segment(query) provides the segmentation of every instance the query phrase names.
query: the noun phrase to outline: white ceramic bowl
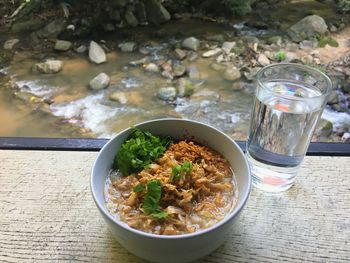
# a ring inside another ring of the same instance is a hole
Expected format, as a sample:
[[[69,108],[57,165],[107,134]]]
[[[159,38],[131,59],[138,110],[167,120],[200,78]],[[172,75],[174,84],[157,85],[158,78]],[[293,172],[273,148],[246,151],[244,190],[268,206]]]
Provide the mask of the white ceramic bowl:
[[[135,126],[143,130],[159,135],[168,135],[176,139],[190,139],[204,145],[208,146],[222,154],[230,163],[235,173],[238,189],[238,201],[234,209],[222,221],[211,227],[194,233],[174,236],[165,236],[146,233],[132,228],[122,222],[117,220],[110,214],[105,205],[104,196],[105,181],[118,149],[131,132],[130,128],[121,132],[108,142],[101,150],[92,168],[91,183],[92,196],[98,208],[113,234],[119,243],[133,254],[149,261],[175,263],[192,261],[209,254],[221,245],[228,237],[232,228],[237,227],[237,218],[247,201],[251,187],[251,177],[248,165],[243,152],[240,148],[231,138],[220,131],[210,126],[198,122],[181,119],[160,119],[142,123]]]

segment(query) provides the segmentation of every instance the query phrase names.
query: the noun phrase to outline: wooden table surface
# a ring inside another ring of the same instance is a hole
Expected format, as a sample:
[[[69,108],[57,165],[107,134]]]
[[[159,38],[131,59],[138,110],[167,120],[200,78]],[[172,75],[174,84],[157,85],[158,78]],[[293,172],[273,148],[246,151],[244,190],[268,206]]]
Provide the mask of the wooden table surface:
[[[129,253],[114,240],[93,202],[89,187],[90,170],[97,152],[23,151],[2,150],[0,154],[0,262],[144,262]],[[233,232],[228,241],[216,251],[199,262],[350,262],[350,157],[306,157],[295,185],[288,191],[281,194],[270,194],[253,189],[246,208],[242,211],[241,227]]]

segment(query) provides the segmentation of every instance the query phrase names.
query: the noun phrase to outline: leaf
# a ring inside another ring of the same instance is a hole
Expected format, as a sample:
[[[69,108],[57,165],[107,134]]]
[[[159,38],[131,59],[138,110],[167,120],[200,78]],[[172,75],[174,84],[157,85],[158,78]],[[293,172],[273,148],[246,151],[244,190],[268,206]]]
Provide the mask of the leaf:
[[[180,167],[179,165],[172,168],[172,175],[170,179],[170,182],[172,182],[176,180],[178,180],[184,175],[188,175],[192,173],[192,170],[193,166],[191,162],[185,161]]]
[[[137,185],[133,188],[133,192],[137,193],[142,192],[145,190],[145,186],[143,184],[139,184]]]
[[[146,195],[144,199],[143,205],[142,207],[145,213],[150,215],[158,219],[163,219],[167,217],[167,213],[160,208],[159,205],[160,200],[162,191],[161,188],[161,184],[159,180],[155,179],[148,181],[147,187],[147,191]]]

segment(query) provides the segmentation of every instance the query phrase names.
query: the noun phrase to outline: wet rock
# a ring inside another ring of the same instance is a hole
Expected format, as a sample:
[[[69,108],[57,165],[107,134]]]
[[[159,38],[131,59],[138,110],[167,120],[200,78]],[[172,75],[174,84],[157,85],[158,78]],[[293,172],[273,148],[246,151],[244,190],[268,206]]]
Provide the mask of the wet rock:
[[[182,45],[183,48],[191,50],[196,51],[198,50],[200,46],[200,42],[197,38],[193,37],[190,37],[183,40]]]
[[[65,51],[69,50],[72,46],[72,43],[69,41],[61,40],[57,40],[55,44],[54,49],[58,51]]]
[[[170,20],[171,18],[170,14],[169,13],[165,7],[159,2],[161,1],[153,0],[146,0],[144,1],[147,15],[147,20],[153,24],[156,25],[158,25]]]
[[[222,53],[222,49],[220,48],[217,48],[210,50],[202,54],[202,57],[207,58],[211,57],[216,56]]]
[[[126,9],[124,17],[125,17],[125,20],[128,26],[132,27],[136,27],[139,24],[138,21],[133,12],[131,6],[128,6]]]
[[[341,140],[341,141],[345,143],[349,143],[350,141],[350,133],[348,132],[346,132],[342,135]]]
[[[175,87],[162,87],[164,88],[160,88],[157,93],[158,98],[165,101],[170,101],[175,99],[176,97],[176,91]]]
[[[350,93],[350,83],[346,83],[348,84],[344,84],[341,88],[344,93]]]
[[[187,54],[186,52],[181,49],[176,48],[174,51],[175,57],[180,60],[184,60],[186,58]]]
[[[75,50],[78,54],[82,54],[87,52],[88,48],[84,45],[80,45],[80,46],[75,49]]]
[[[334,89],[329,95],[328,97],[327,104],[331,105],[336,104],[339,102],[339,98],[337,93]]]
[[[106,23],[102,24],[102,27],[104,31],[109,32],[114,32],[116,28],[115,28],[114,24],[110,23]]]
[[[261,68],[262,67],[257,67],[250,69],[248,72],[244,72],[244,76],[245,76],[247,80],[251,81],[255,79],[256,75]]]
[[[235,91],[243,90],[244,88],[244,83],[242,82],[234,82],[232,85],[232,90],[237,90]]]
[[[229,54],[235,46],[236,44],[236,42],[225,42],[221,45],[223,46],[221,47],[223,51],[225,54]]]
[[[222,64],[214,63],[213,62],[210,66],[210,68],[216,71],[222,71],[226,69],[226,66]]]
[[[17,98],[24,101],[35,103],[41,103],[43,101],[42,98],[39,97],[29,92],[23,91],[19,91],[14,93]]]
[[[89,86],[91,89],[96,90],[100,90],[108,87],[109,83],[110,83],[110,79],[108,75],[104,73],[99,73],[95,78],[90,81]]]
[[[332,24],[329,28],[330,32],[334,33],[335,32],[338,30],[337,27]]]
[[[106,55],[103,49],[100,45],[93,41],[90,42],[89,53],[89,57],[90,61],[94,63],[99,64],[106,62]]]
[[[186,67],[185,67],[182,65],[177,65],[175,66],[174,67],[173,72],[173,76],[175,77],[179,77],[184,75],[186,72]]]
[[[174,78],[172,74],[171,73],[171,72],[164,70],[164,72],[163,70],[161,74],[162,76],[162,77],[172,80]]]
[[[256,37],[252,36],[246,36],[242,37],[242,38],[244,42],[245,41],[248,47],[255,52],[257,52],[259,41],[260,40]]]
[[[241,76],[240,70],[235,67],[230,67],[226,69],[223,74],[223,78],[226,80],[230,81],[234,81],[238,80]]]
[[[6,41],[5,42],[3,46],[4,49],[7,50],[12,50],[17,43],[19,43],[19,39],[10,39]]]
[[[113,101],[119,102],[119,103],[124,105],[125,104],[129,101],[128,100],[126,94],[123,92],[114,92],[109,95],[109,98]]]
[[[286,45],[286,50],[293,52],[295,52],[299,49],[299,45],[295,43],[291,42],[288,42]]]
[[[280,36],[273,36],[271,37],[267,40],[269,44],[274,44],[278,46],[282,46],[283,42],[282,37]]]
[[[198,59],[198,53],[194,52],[195,51],[190,51],[188,55],[188,59],[191,63],[192,62]]]
[[[33,18],[35,19],[31,19],[23,21],[18,21],[13,24],[11,28],[11,32],[17,34],[17,33],[30,32],[34,31],[39,29],[45,25],[45,21],[39,18]]]
[[[258,63],[262,66],[266,66],[270,64],[270,60],[268,58],[265,54],[259,54],[258,58],[257,59]]]
[[[118,45],[118,46],[121,50],[123,52],[133,52],[136,48],[136,43],[134,42],[125,42]]]
[[[194,93],[194,89],[193,85],[191,81],[185,78],[179,78],[177,83],[178,97],[189,97]]]
[[[200,100],[200,101],[204,100],[215,101],[219,101],[220,99],[220,95],[216,92],[212,90],[206,89],[202,89],[199,91],[194,93],[191,97],[191,101],[196,101]]]
[[[151,59],[151,58],[147,56],[143,58],[138,60],[132,61],[131,61],[128,63],[132,66],[137,66],[147,64]]]
[[[304,40],[300,42],[299,45],[300,49],[313,49],[317,47],[318,45],[317,40]]]
[[[37,63],[33,66],[32,70],[34,73],[38,73],[51,74],[57,73],[62,70],[63,65],[62,61],[58,60],[48,60],[46,61],[41,63]]]
[[[295,24],[290,27],[287,32],[288,34],[294,42],[299,42],[306,39],[312,39],[317,35],[323,36],[327,31],[328,27],[323,18],[319,16],[315,15],[311,15],[304,18]]]
[[[34,33],[39,38],[55,38],[66,29],[66,23],[64,19],[56,19],[48,24],[43,28]]]
[[[333,126],[332,122],[329,121],[324,119],[320,119],[318,123],[317,124],[315,131],[315,135],[321,137],[327,137],[331,135],[333,130]]]
[[[188,66],[186,70],[190,79],[192,80],[196,80],[200,79],[200,75],[199,71],[197,67],[193,65],[189,66]]]
[[[152,63],[149,63],[149,64],[145,66],[145,71],[150,72],[156,73],[159,72],[159,68],[156,64]]]

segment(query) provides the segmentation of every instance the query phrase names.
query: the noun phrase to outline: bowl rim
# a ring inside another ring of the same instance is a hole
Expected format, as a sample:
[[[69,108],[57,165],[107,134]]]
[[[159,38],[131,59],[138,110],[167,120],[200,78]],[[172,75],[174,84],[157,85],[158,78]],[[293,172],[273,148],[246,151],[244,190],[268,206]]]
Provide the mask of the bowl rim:
[[[110,139],[101,149],[98,154],[95,160],[91,169],[90,184],[90,188],[93,199],[96,205],[102,214],[119,227],[138,235],[145,237],[164,240],[185,239],[203,235],[212,231],[226,224],[239,214],[247,202],[251,192],[252,186],[252,179],[249,165],[244,153],[242,150],[234,140],[226,134],[218,129],[210,125],[201,122],[188,119],[168,118],[163,118],[161,119],[155,119],[142,122],[132,125],[135,127],[149,123],[167,121],[179,121],[187,123],[193,123],[205,126],[214,130],[231,141],[235,146],[243,157],[244,163],[247,169],[247,182],[248,186],[242,194],[242,198],[243,202],[239,205],[233,208],[233,210],[230,214],[220,221],[212,226],[192,233],[176,235],[161,235],[144,232],[143,231],[132,228],[125,223],[113,217],[107,210],[107,208],[103,207],[98,201],[96,192],[93,187],[94,169],[101,153],[102,153],[115,138],[126,132],[131,130],[132,126],[121,131]]]

